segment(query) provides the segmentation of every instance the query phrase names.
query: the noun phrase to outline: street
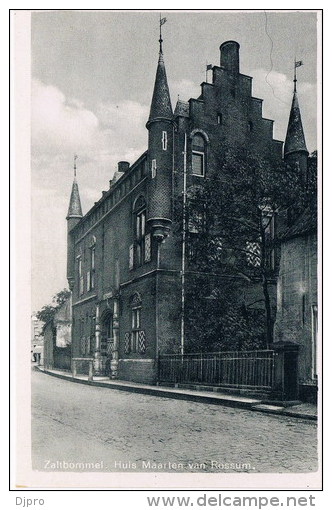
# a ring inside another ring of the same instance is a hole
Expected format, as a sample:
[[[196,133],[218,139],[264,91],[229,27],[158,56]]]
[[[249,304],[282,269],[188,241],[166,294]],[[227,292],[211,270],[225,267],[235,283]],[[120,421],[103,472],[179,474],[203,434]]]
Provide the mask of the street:
[[[272,415],[217,405],[164,398],[117,390],[72,383],[32,370],[32,449],[33,469],[49,471],[131,471],[142,472],[250,472],[259,473],[310,472],[317,470],[317,430],[316,423],[301,419]]]

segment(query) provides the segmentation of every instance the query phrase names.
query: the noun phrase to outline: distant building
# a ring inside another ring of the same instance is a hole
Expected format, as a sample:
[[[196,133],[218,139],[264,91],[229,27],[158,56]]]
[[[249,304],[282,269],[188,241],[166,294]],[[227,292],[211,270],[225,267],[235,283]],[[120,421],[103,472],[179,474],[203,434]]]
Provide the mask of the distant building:
[[[187,186],[202,186],[210,173],[218,169],[218,156],[226,147],[249,148],[252,153],[262,156],[272,165],[279,165],[283,159],[283,142],[273,139],[273,121],[262,116],[262,100],[252,96],[252,77],[240,74],[239,45],[236,41],[227,41],[220,46],[220,65],[212,68],[212,83],[202,82],[200,97],[186,101],[178,101],[173,114],[161,43],[149,118],[146,125],[149,134],[147,151],[142,154],[134,164],[121,161],[107,191],[103,191],[101,199],[83,216],[75,170],[75,175],[67,217],[68,237],[67,278],[72,294],[72,354],[74,358],[93,357],[95,374],[107,374],[117,378],[150,383],[156,380],[158,353],[181,352],[185,344],[181,318],[183,265],[181,239],[175,233],[174,210],[175,198],[182,195],[184,169],[187,169]],[[297,96],[295,92],[285,147],[285,159],[295,163],[301,172],[306,172],[307,154],[297,119],[299,114]],[[276,294],[276,283],[271,281],[272,305]]]
[[[44,364],[45,368],[54,369],[65,369],[70,370],[71,366],[71,329],[72,325],[71,308],[71,298],[70,298],[64,302],[55,314],[54,319],[45,325],[44,342]]]
[[[39,320],[33,315],[31,319],[31,357],[32,361],[37,361],[42,362],[43,358],[44,341],[43,330],[43,322]]]

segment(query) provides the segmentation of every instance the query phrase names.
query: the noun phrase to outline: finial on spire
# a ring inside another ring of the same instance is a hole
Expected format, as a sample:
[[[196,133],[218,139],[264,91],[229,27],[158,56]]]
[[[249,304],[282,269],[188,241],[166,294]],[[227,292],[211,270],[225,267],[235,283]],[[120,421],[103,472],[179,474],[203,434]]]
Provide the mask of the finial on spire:
[[[295,57],[294,64],[294,80],[293,78],[294,85],[294,89],[293,91],[294,93],[297,92],[297,76],[296,71],[297,67],[299,67],[303,65],[303,61],[296,61],[296,59]]]
[[[167,19],[165,18],[167,17],[161,18],[161,13],[160,16],[160,32],[159,45],[160,43],[159,53],[161,54],[163,53],[162,46],[163,41],[162,37],[162,33],[161,28],[164,23],[166,23]]]
[[[74,176],[76,179],[76,161],[78,158],[78,157],[75,153],[74,158]]]

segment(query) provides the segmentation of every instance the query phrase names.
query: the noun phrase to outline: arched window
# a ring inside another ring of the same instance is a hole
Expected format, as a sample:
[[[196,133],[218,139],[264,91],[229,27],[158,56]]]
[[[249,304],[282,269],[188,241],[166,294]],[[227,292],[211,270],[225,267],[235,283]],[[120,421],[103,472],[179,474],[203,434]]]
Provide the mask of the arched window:
[[[144,246],[146,226],[146,203],[144,197],[140,196],[136,201],[134,210],[135,232],[135,265],[139,266],[143,264],[144,256]]]
[[[130,246],[129,265],[131,269],[140,266],[145,262],[149,262],[151,259],[151,239],[150,235],[146,230],[146,202],[144,196],[139,196],[134,204],[133,211],[134,244]]]
[[[197,133],[192,139],[192,174],[198,176],[203,177],[205,173],[206,157],[206,142],[204,138],[201,134]]]

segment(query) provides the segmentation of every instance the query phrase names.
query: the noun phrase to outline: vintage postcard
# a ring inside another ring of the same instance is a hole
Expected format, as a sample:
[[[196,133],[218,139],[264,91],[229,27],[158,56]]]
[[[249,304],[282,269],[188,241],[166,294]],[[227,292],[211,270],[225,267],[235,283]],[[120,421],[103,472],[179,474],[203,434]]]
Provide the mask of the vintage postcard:
[[[321,485],[320,403],[321,387],[320,254],[321,112],[321,10],[168,10],[13,10],[11,14],[15,157],[17,260],[15,278],[22,286],[16,297],[15,394],[15,487],[33,489],[116,488],[173,489],[319,489]]]

